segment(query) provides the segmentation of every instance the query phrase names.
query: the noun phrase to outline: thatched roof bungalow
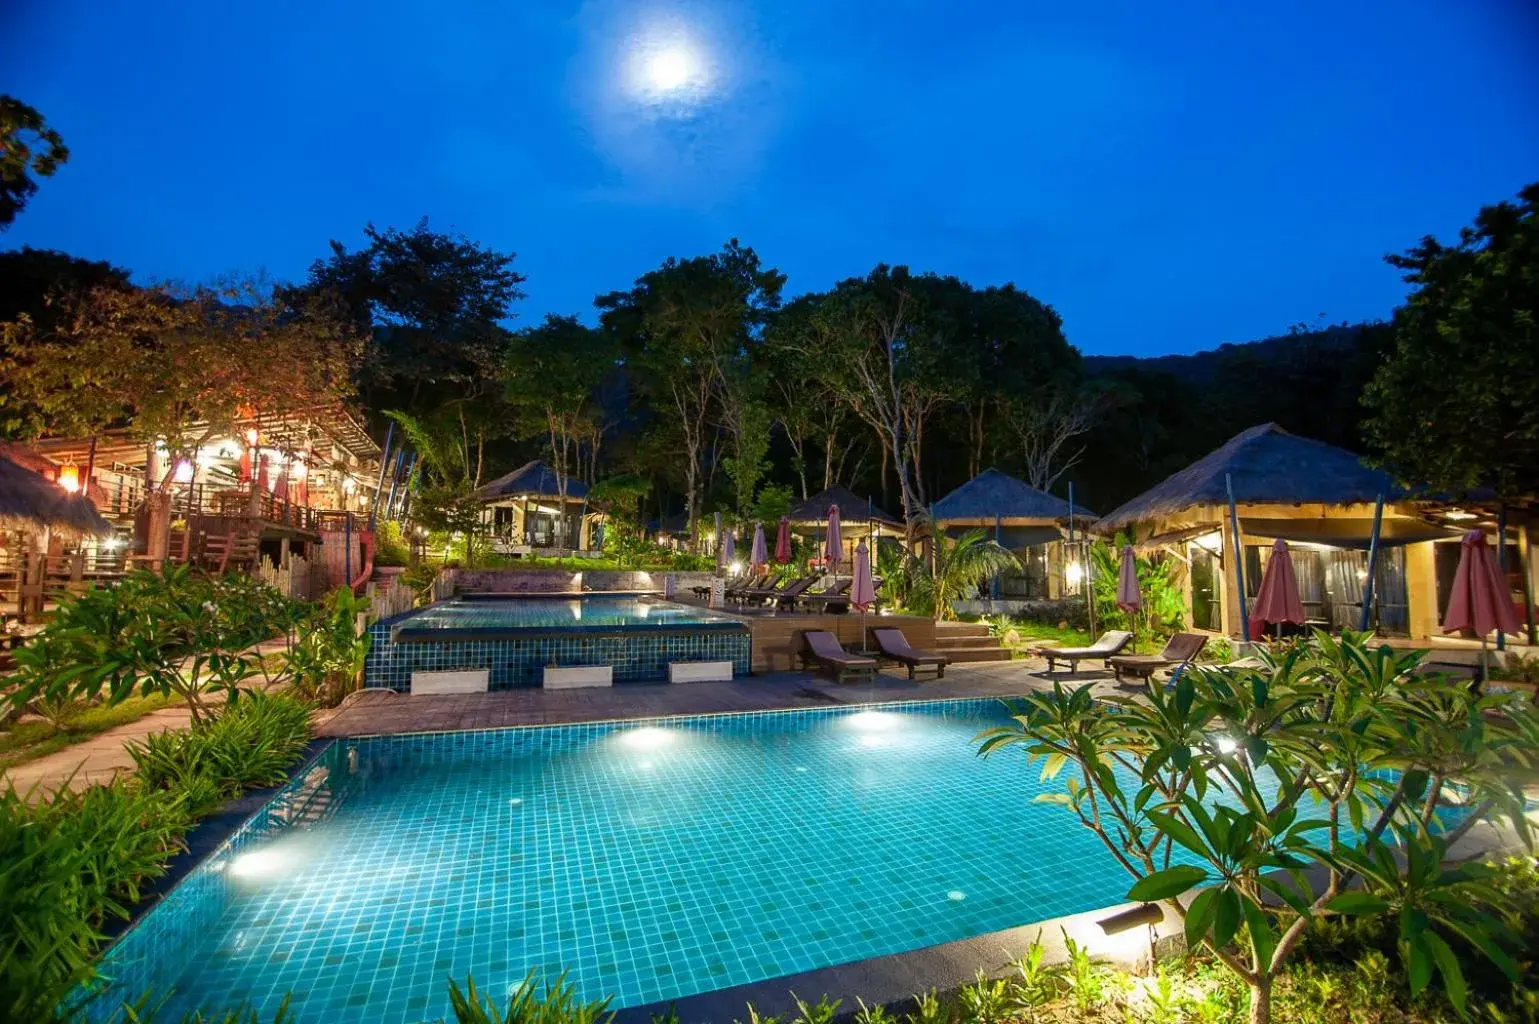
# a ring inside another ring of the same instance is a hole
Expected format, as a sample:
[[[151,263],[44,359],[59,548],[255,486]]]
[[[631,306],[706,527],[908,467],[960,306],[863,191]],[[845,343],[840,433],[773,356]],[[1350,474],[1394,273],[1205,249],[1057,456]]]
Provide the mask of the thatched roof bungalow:
[[[794,506],[788,514],[792,532],[821,544],[825,536],[830,510],[834,505],[839,508],[844,555],[841,560],[839,571],[848,571],[853,564],[854,550],[861,538],[903,537],[905,532],[902,520],[890,514],[867,497],[862,497],[845,487],[836,485],[808,497]],[[771,531],[774,525],[766,523],[766,530]]]
[[[72,493],[54,480],[0,453],[0,611],[19,614],[24,621],[42,612],[46,593],[58,585],[81,582],[84,569],[84,546],[112,535],[113,527],[84,495]]]
[[[1067,576],[1072,559],[1065,541],[1071,520],[1080,533],[1096,518],[1090,510],[1044,491],[991,466],[934,503],[930,511],[939,531],[954,538],[974,529],[984,529],[990,537],[1017,555],[1023,565],[1020,572],[1002,576],[990,584],[992,597],[1004,600],[1038,600],[1062,597],[1073,587]]]
[[[522,553],[536,549],[587,550],[596,545],[595,529],[601,517],[588,511],[589,485],[574,477],[563,478],[544,461],[535,459],[482,486],[480,495],[485,507],[483,518],[493,532],[495,545],[507,551]]]
[[[29,533],[56,532],[72,537],[109,536],[113,527],[84,495],[72,494],[54,481],[0,454],[0,531]]]
[[[1288,541],[1306,612],[1315,625],[1335,629],[1359,627],[1375,507],[1381,495],[1385,501],[1370,621],[1383,634],[1424,638],[1434,635],[1457,561],[1457,530],[1428,519],[1416,501],[1387,475],[1349,451],[1288,432],[1273,422],[1243,430],[1217,449],[1104,516],[1096,526],[1101,533],[1130,535],[1141,550],[1160,550],[1180,559],[1190,624],[1236,636],[1240,619],[1233,567],[1235,544],[1227,508],[1232,487],[1245,563],[1242,567],[1248,598],[1253,599],[1274,540]]]

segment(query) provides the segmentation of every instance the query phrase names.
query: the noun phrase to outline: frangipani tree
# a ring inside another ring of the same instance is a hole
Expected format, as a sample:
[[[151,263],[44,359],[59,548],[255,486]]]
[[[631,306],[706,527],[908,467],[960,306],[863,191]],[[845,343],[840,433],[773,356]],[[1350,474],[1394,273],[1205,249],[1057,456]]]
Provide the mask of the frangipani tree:
[[[1170,688],[1152,686],[1137,698],[1095,699],[1089,686],[1032,694],[1016,705],[1012,723],[980,735],[981,754],[1021,745],[1047,781],[1064,776],[1064,790],[1039,797],[1064,804],[1134,879],[1126,899],[1161,903],[1182,920],[1189,948],[1204,946],[1250,988],[1252,1024],[1270,1022],[1272,984],[1314,919],[1337,914],[1397,914],[1402,952],[1413,992],[1425,988],[1436,971],[1452,1004],[1463,1013],[1466,988],[1460,958],[1481,954],[1516,982],[1519,975],[1506,948],[1516,938],[1501,920],[1481,864],[1446,865],[1448,848],[1481,821],[1500,815],[1530,842],[1521,787],[1511,779],[1514,768],[1532,768],[1537,756],[1532,706],[1505,696],[1479,696],[1442,678],[1412,675],[1421,655],[1372,646],[1367,636],[1348,634],[1339,641],[1318,633],[1308,642],[1259,656],[1260,668],[1190,667]]]

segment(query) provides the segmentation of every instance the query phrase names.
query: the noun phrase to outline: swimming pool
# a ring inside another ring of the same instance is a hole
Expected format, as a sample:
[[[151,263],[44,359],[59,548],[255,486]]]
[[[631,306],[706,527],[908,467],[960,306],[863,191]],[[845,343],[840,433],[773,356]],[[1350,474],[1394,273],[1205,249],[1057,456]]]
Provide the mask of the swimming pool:
[[[370,626],[372,644],[364,666],[364,686],[409,690],[413,672],[487,670],[490,690],[540,685],[545,666],[610,665],[616,683],[666,680],[670,662],[730,661],[737,676],[751,672],[751,633],[741,618],[687,605],[637,596],[555,595],[527,597],[445,601]]]
[[[997,700],[970,700],[340,740],[224,848],[202,864],[109,951],[104,969],[128,993],[176,987],[167,1015],[192,1006],[249,1001],[269,1014],[290,991],[297,1021],[414,1022],[448,1015],[445,978],[472,975],[483,991],[504,993],[531,968],[568,974],[586,999],[612,995],[615,1007],[636,1005],[949,941],[1118,902],[1130,883],[1095,839],[1057,805],[1032,803],[1042,787],[1017,750],[980,761],[972,737],[1006,717]]]
[[[430,639],[450,633],[490,637],[526,630],[574,632],[597,632],[620,627],[636,630],[666,630],[684,627],[710,629],[741,630],[742,620],[693,606],[632,596],[552,596],[546,597],[453,600],[428,607],[398,620],[391,631],[396,639]]]

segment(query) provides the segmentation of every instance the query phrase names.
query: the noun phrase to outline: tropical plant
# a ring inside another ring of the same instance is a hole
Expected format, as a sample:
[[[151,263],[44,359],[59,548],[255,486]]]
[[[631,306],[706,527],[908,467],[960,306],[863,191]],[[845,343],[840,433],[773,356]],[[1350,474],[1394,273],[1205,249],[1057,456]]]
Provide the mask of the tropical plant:
[[[410,549],[401,523],[393,520],[383,520],[376,525],[375,542],[374,565],[384,567],[404,567],[410,565]]]
[[[139,898],[142,883],[163,873],[167,860],[178,850],[191,820],[185,802],[177,795],[144,790],[131,783],[120,781],[75,792],[66,787],[50,798],[19,794],[11,788],[0,789],[0,922],[0,1020],[51,1021],[61,1016],[67,995],[91,974],[94,951],[107,918],[127,918],[127,907]]]
[[[1143,604],[1137,614],[1130,615],[1117,606],[1117,594],[1121,568],[1121,551],[1131,540],[1119,533],[1112,545],[1099,540],[1091,545],[1090,554],[1097,623],[1104,628],[1133,630],[1136,637],[1168,636],[1184,627],[1185,597],[1176,577],[1176,563],[1163,557],[1135,555],[1135,568]]]
[[[297,639],[287,654],[287,671],[296,692],[307,699],[314,699],[329,707],[357,688],[372,641],[368,633],[359,629],[359,617],[370,609],[367,599],[355,595],[349,587],[343,586],[336,589],[322,602],[311,608],[298,629]]]
[[[256,692],[225,709],[200,727],[187,730],[166,730],[126,744],[136,766],[136,776],[141,786],[183,794],[197,813],[206,813],[222,800],[238,795],[244,788],[276,786],[285,779],[290,768],[300,760],[310,737],[308,706],[293,697]]]
[[[1252,1024],[1270,1021],[1273,983],[1313,922],[1332,915],[1402,913],[1409,986],[1419,992],[1436,970],[1452,1003],[1464,1011],[1466,959],[1452,950],[1473,949],[1515,982],[1518,978],[1507,950],[1512,939],[1479,867],[1444,868],[1445,848],[1493,813],[1507,819],[1522,839],[1530,839],[1521,786],[1511,779],[1514,765],[1531,769],[1539,758],[1532,706],[1510,697],[1482,697],[1438,678],[1413,674],[1422,655],[1373,646],[1367,636],[1348,633],[1340,641],[1318,633],[1307,642],[1259,654],[1260,668],[1194,666],[1168,690],[1156,685],[1137,698],[1093,699],[1089,686],[1032,694],[1016,704],[1012,723],[979,735],[981,754],[1021,745],[1049,782],[1071,768],[1062,790],[1039,797],[1063,803],[1135,880],[1127,899],[1162,903],[1182,920],[1189,947],[1203,946],[1248,987]],[[1303,873],[1314,864],[1325,868],[1327,883],[1318,893]],[[1404,867],[1391,856],[1386,835],[1405,851]]]
[[[901,589],[901,603],[905,609],[914,613],[932,615],[939,619],[955,619],[953,602],[995,574],[1019,567],[1015,556],[994,541],[987,538],[985,531],[977,528],[954,540],[942,536],[936,537],[932,558],[909,556],[893,587]]]
[[[463,991],[451,978],[450,985],[450,1001],[456,1024],[606,1024],[615,1017],[608,1009],[609,999],[585,1002],[580,999],[575,986],[567,981],[564,973],[542,989],[532,969],[513,990],[505,1007],[500,1010],[494,998],[477,990],[473,978],[467,978]]]
[[[93,587],[61,598],[57,612],[44,630],[16,655],[17,669],[8,679],[10,703],[18,707],[40,700],[59,706],[102,699],[114,704],[136,693],[174,695],[186,702],[196,722],[207,717],[210,694],[234,700],[243,685],[260,670],[260,662],[250,645],[274,635],[287,635],[297,607],[274,588],[244,576],[211,577],[193,572],[188,566],[168,566],[160,572],[137,570],[110,589]]]
[[[178,1024],[294,1024],[296,1018],[290,1010],[291,996],[287,994],[269,1018],[247,1005],[233,1010],[211,1011],[201,1009],[187,1010],[175,1019]],[[112,1024],[169,1024],[169,1019],[163,1014],[168,996],[158,1001],[148,994],[133,1003],[125,1003],[120,1006],[117,1016],[112,1018]]]

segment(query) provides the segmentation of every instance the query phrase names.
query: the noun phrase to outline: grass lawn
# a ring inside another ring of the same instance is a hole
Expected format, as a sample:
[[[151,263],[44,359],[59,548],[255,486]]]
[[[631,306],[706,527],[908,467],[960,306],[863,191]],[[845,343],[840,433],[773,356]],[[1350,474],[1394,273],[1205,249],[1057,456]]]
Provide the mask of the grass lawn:
[[[24,721],[0,731],[0,771],[46,756],[112,728],[132,722],[148,714],[177,703],[176,697],[152,695],[147,697],[134,697],[115,705],[97,705],[84,708],[67,716],[63,729],[56,729],[51,723],[41,720]]]

